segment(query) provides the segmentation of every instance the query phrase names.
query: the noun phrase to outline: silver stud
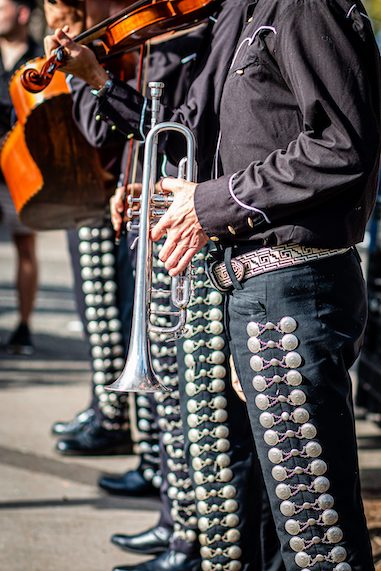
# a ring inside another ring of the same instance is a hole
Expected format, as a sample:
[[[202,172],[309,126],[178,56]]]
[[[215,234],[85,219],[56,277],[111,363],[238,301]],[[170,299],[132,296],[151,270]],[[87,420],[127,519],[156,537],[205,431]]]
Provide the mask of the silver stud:
[[[260,424],[265,428],[270,428],[274,425],[275,419],[274,421],[274,416],[270,413],[266,412],[262,412],[259,418],[260,422]]]
[[[250,352],[254,353],[258,353],[260,350],[261,349],[261,345],[259,339],[255,337],[250,337],[247,342],[247,345]]]
[[[293,519],[290,519],[286,521],[285,526],[285,530],[291,535],[298,535],[300,532],[300,525],[298,521]]]
[[[352,567],[347,563],[345,562],[341,562],[343,563],[339,563],[334,569],[334,571],[352,571]]]
[[[210,345],[212,349],[219,350],[223,349],[225,345],[225,342],[223,338],[219,336],[214,336],[210,341]]]
[[[219,439],[216,444],[216,449],[217,447],[218,452],[226,452],[229,450],[230,446],[230,444],[228,440],[226,439]]]
[[[294,515],[295,513],[295,505],[293,502],[287,501],[283,501],[280,506],[280,510],[283,515],[287,517],[290,517]]]
[[[226,368],[220,365],[216,365],[212,368],[211,372],[214,378],[218,378],[222,379],[222,378],[226,377]]]
[[[284,350],[288,351],[292,351],[298,347],[299,342],[296,336],[292,334],[287,334],[285,335],[284,335],[281,341],[282,346]]]
[[[302,376],[300,372],[292,369],[293,370],[288,371],[286,375],[286,380],[289,386],[299,386],[302,382]]]
[[[302,359],[299,353],[293,351],[288,353],[287,353],[285,357],[285,362],[288,368],[294,369],[299,367],[302,363]]]
[[[209,388],[210,392],[216,393],[224,391],[225,387],[225,381],[224,381],[221,379],[215,379],[210,383]]]
[[[195,396],[195,395],[197,391],[197,387],[195,383],[187,383],[187,384],[185,388],[187,395],[191,397]]]
[[[241,536],[241,534],[239,530],[237,529],[229,529],[226,533],[226,539],[228,542],[235,543],[239,541]]]
[[[212,334],[216,335],[220,335],[223,331],[224,328],[221,322],[219,321],[211,321],[210,324],[210,330]]]
[[[256,337],[258,336],[260,332],[258,323],[254,322],[249,322],[246,329],[247,331],[248,336],[252,337]]]
[[[218,396],[213,399],[213,404],[216,409],[225,409],[227,406],[227,400],[225,397],[221,396]]]
[[[278,481],[282,482],[283,481],[287,478],[287,474],[286,469],[280,466],[277,465],[272,468],[272,475],[275,480]]]
[[[270,402],[267,396],[263,394],[258,394],[255,399],[255,403],[257,407],[259,409],[264,411],[268,409],[270,405]]]
[[[305,448],[307,456],[310,457],[315,458],[321,455],[322,451],[322,447],[319,443],[315,441],[312,441],[307,443]]]
[[[228,486],[224,486],[223,491],[223,497],[226,499],[231,499],[235,497],[236,497],[237,491],[235,487],[231,485],[226,485]]]
[[[320,508],[323,509],[329,509],[333,507],[334,505],[334,498],[329,494],[322,494],[318,499],[318,503]]]
[[[250,362],[250,367],[256,372],[260,372],[263,368],[263,359],[260,357],[256,355],[255,355],[251,357]]]
[[[225,356],[223,352],[219,351],[213,351],[210,357],[211,362],[214,364],[220,364],[224,363],[225,359]]]
[[[319,476],[314,480],[313,485],[314,489],[319,493],[323,493],[327,492],[330,486],[330,483],[328,479],[324,476]]]
[[[311,473],[316,476],[321,476],[326,473],[327,469],[327,464],[322,460],[313,460],[310,465],[311,469]]]
[[[233,528],[238,526],[240,522],[239,516],[233,513],[232,514],[228,514],[225,518],[226,523],[227,527]]]
[[[214,305],[218,305],[222,303],[223,299],[222,294],[217,291],[211,291],[209,295],[209,299],[210,303]]]
[[[209,526],[209,522],[208,518],[204,517],[200,517],[198,521],[198,526],[201,532],[204,532],[208,530]]]
[[[236,512],[238,508],[238,503],[235,501],[237,500],[229,499],[223,503],[226,512],[231,513]]]
[[[219,438],[226,439],[229,435],[229,431],[228,427],[224,426],[218,426],[216,429],[216,434],[217,438]]]
[[[302,437],[308,439],[314,439],[317,433],[316,427],[310,423],[306,423],[302,425],[300,429]]]
[[[272,430],[267,430],[264,435],[264,439],[267,445],[268,444],[270,446],[274,446],[279,443],[279,437],[276,431]]]
[[[278,498],[282,500],[286,500],[290,498],[291,496],[291,490],[289,485],[285,484],[278,484],[276,487],[276,494]]]
[[[280,330],[284,333],[292,333],[296,330],[297,326],[297,323],[295,319],[291,317],[287,316],[286,316],[281,319],[279,324]]]
[[[289,544],[292,550],[296,552],[300,552],[304,550],[305,548],[305,543],[302,537],[292,537],[289,542]]]
[[[307,422],[309,420],[309,416],[310,416],[307,410],[303,408],[298,408],[294,410],[293,415],[294,421],[299,424],[303,424]]]
[[[322,514],[322,520],[325,526],[326,525],[331,525],[329,526],[336,524],[338,520],[338,514],[335,510],[331,509],[326,509]]]
[[[267,387],[266,378],[260,375],[256,375],[253,380],[252,384],[253,384],[254,389],[260,392],[264,391]]]
[[[331,543],[335,544],[341,542],[343,538],[343,533],[340,527],[335,526],[330,528],[326,531],[326,536],[329,543]]]
[[[277,448],[271,448],[268,453],[268,457],[271,463],[272,462],[274,464],[278,464],[282,462],[283,460],[283,455],[282,451]]]
[[[303,405],[306,401],[306,396],[304,392],[302,390],[298,389],[294,389],[290,394],[289,398],[290,398],[291,403],[295,405]]]
[[[344,547],[340,546],[337,546],[332,549],[331,554],[332,559],[334,563],[338,563],[342,562],[346,559],[347,555],[347,553]]]
[[[216,459],[216,463],[219,468],[225,468],[230,465],[230,459],[228,455],[226,454],[219,454]]]
[[[209,318],[213,321],[222,321],[223,317],[223,315],[222,311],[218,308],[212,308],[209,313]]]
[[[304,568],[310,566],[311,561],[311,557],[305,552],[300,552],[295,555],[295,562],[299,567]]]
[[[183,348],[185,353],[189,353],[188,354],[193,352],[195,348],[193,341],[189,340],[186,340],[183,344]]]
[[[220,480],[223,482],[230,482],[233,478],[233,473],[231,469],[229,468],[225,468],[220,471]]]

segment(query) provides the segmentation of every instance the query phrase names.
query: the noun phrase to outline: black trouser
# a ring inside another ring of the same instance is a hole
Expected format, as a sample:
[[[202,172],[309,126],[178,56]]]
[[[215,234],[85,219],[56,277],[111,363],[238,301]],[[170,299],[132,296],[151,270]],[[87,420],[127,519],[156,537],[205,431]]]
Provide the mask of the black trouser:
[[[256,448],[287,571],[301,569],[317,571],[374,571],[360,492],[359,472],[352,405],[351,383],[348,370],[358,354],[366,320],[366,300],[364,283],[357,253],[352,251],[323,260],[264,274],[247,280],[240,289],[234,289],[228,299],[229,329],[233,356],[245,395]],[[261,488],[258,477],[252,484],[254,489]]]

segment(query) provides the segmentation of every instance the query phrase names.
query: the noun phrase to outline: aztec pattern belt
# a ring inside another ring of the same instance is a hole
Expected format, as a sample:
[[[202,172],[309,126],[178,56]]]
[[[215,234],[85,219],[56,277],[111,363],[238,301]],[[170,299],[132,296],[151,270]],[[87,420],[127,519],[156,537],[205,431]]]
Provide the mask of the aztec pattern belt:
[[[318,260],[348,252],[352,248],[332,249],[327,249],[315,248],[294,244],[288,244],[266,248],[262,248],[237,256],[230,261],[237,280],[239,282],[264,273],[282,269]],[[214,286],[221,291],[227,291],[232,287],[233,283],[226,266],[225,262],[214,262],[209,265],[209,276]]]

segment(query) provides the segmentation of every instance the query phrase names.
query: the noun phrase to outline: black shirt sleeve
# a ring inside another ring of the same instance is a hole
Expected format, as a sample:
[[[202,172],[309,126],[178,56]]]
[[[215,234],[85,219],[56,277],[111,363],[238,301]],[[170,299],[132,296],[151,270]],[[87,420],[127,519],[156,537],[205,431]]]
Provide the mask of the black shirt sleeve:
[[[232,238],[227,225],[233,225],[236,234],[244,236],[287,220],[295,213],[309,211],[324,204],[333,197],[340,195],[344,201],[347,193],[366,182],[379,154],[379,117],[375,115],[379,93],[379,75],[375,45],[369,21],[360,13],[355,27],[330,0],[312,0],[307,2],[287,2],[287,8],[276,25],[277,33],[273,55],[287,87],[294,95],[303,118],[302,129],[298,137],[285,148],[275,150],[263,161],[254,160],[245,169],[199,185],[196,190],[196,209],[202,226],[209,235]],[[247,225],[248,215],[253,220],[254,231]]]

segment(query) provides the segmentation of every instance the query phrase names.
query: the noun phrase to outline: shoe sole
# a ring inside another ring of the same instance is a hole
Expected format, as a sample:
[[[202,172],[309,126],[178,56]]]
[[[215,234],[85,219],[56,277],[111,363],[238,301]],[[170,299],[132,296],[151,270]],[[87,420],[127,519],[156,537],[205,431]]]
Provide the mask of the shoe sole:
[[[149,550],[142,550],[131,548],[124,547],[117,543],[112,542],[113,546],[114,545],[123,551],[141,555],[158,555],[163,553],[168,549],[168,545],[164,548],[160,548]]]
[[[54,449],[60,454],[66,456],[99,456],[122,455],[132,455],[133,451],[129,448],[113,447],[108,449],[95,451],[96,450],[61,450],[58,448]]]

